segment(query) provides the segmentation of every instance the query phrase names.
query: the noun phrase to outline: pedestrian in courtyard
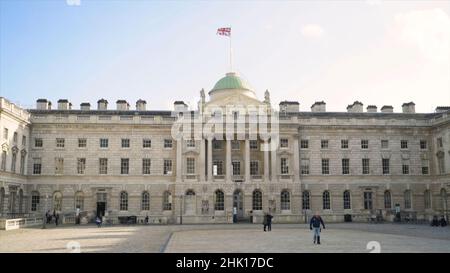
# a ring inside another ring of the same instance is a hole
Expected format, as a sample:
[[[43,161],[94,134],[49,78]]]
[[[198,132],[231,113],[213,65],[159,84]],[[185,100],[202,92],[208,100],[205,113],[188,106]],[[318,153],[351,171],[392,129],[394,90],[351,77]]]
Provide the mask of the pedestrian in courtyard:
[[[273,216],[269,213],[268,212],[266,216],[267,218],[267,225],[268,231],[271,231],[271,227],[272,221]]]
[[[434,215],[431,223],[431,226],[436,226],[437,228],[440,224],[437,216],[435,214],[435,217]]]
[[[99,229],[101,226],[102,222],[99,216],[97,216],[96,219],[96,223]]]
[[[56,213],[55,218],[55,225],[58,226],[59,220],[59,215],[60,214]]]
[[[311,218],[310,223],[310,230],[313,230],[314,238],[314,244],[321,244],[320,241],[320,235],[321,229],[320,227],[322,223],[323,229],[325,229],[325,226],[323,221],[318,212],[316,212],[314,216]]]
[[[233,223],[236,223],[237,221],[237,207],[233,207]]]
[[[444,216],[441,216],[440,223],[441,226],[443,227],[447,226],[447,222]]]
[[[147,226],[149,222],[149,218],[148,215],[146,215],[145,219],[145,223]]]
[[[266,232],[267,222],[267,218],[268,214],[266,213],[264,213],[263,220],[263,231]]]

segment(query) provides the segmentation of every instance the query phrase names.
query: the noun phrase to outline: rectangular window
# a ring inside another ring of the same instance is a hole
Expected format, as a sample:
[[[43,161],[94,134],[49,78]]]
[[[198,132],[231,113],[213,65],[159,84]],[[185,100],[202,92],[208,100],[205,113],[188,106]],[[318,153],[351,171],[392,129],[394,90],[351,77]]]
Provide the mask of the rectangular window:
[[[64,170],[64,159],[62,158],[55,158],[55,174],[63,174]]]
[[[35,194],[32,195],[31,206],[31,211],[37,211],[39,203],[40,203],[40,196]]]
[[[6,128],[4,128],[3,133],[3,137],[6,141],[8,138],[8,129]]]
[[[347,174],[351,173],[349,171],[349,160],[348,158],[344,158],[343,160],[342,158],[342,174]]]
[[[288,159],[286,158],[281,158],[281,174],[285,175],[289,174],[289,166]]]
[[[372,192],[364,192],[364,209],[368,210],[372,210],[373,209],[373,205]]]
[[[369,159],[365,158],[363,159],[362,160],[362,174],[369,174],[370,172],[370,170]]]
[[[368,149],[369,145],[369,140],[365,139],[364,139],[362,140],[361,141],[361,149]]]
[[[151,159],[147,158],[144,158],[142,161],[142,173],[145,174],[151,174]]]
[[[173,143],[172,139],[164,139],[164,148],[171,148],[173,147]]]
[[[13,142],[16,143],[17,143],[18,139],[18,133],[16,132],[14,132],[13,137]]]
[[[341,142],[341,149],[348,149],[349,145],[348,147],[349,143],[347,139],[342,139]]]
[[[191,139],[187,139],[189,140],[186,140],[186,147],[189,148],[195,148],[196,146],[195,140]]]
[[[286,138],[281,138],[280,141],[280,147],[283,148],[288,148],[288,139]]]
[[[86,160],[86,158],[78,158],[77,161],[77,173],[80,174],[85,174]]]
[[[222,149],[222,141],[218,140],[213,140],[213,148],[214,150],[218,150]]]
[[[256,161],[254,160],[250,162],[250,175],[259,175],[259,161]]]
[[[444,156],[438,156],[438,164],[439,174],[444,174],[445,172],[445,165]]]
[[[22,146],[26,146],[26,136],[22,136]]]
[[[425,150],[427,149],[427,141],[425,140],[420,140],[420,149]]]
[[[107,174],[108,170],[108,159],[106,158],[100,158],[99,161],[99,174]]]
[[[408,149],[408,141],[406,140],[401,140],[401,149]]]
[[[33,145],[37,148],[43,147],[43,142],[42,138],[35,138],[35,145]]]
[[[109,142],[107,138],[101,138],[100,141],[100,148],[108,148],[108,146]]]
[[[121,174],[129,174],[129,159],[127,158],[121,158]]]
[[[151,148],[151,139],[143,139],[143,148]]]
[[[322,174],[329,174],[329,159],[322,159]]]
[[[390,160],[388,159],[384,159],[383,157],[382,162],[382,173],[385,174],[389,174],[390,172]]]
[[[33,174],[41,174],[42,165],[41,162],[41,158],[34,158],[33,161],[34,161],[33,164]]]
[[[422,174],[424,175],[428,175],[429,173],[429,167],[427,166],[422,166]]]
[[[7,153],[6,151],[2,151],[1,165],[1,169],[2,171],[6,171],[6,165]]]
[[[328,146],[329,142],[328,140],[321,140],[321,149],[328,149],[329,145]]]
[[[306,175],[308,175],[310,172],[309,163],[309,159],[301,159],[301,174]]]
[[[172,175],[172,160],[168,159],[165,159],[164,162],[163,169],[164,167],[163,171],[163,174],[166,175]]]
[[[63,138],[57,138],[56,141],[56,147],[59,148],[64,148],[65,146],[65,139]]]
[[[309,141],[307,140],[302,139],[300,142],[300,145],[302,149],[308,149],[309,147]]]
[[[130,139],[121,139],[121,147],[124,148],[130,148]]]
[[[381,140],[381,148],[384,149],[388,149],[389,147],[389,141],[387,140]]]
[[[237,175],[236,176],[241,174],[240,169],[240,161],[233,161],[232,164],[232,171],[233,175]]]
[[[437,142],[438,148],[442,148],[443,147],[443,143],[442,138],[437,138]]]
[[[402,173],[406,175],[407,174],[409,174],[409,165],[405,164],[403,164],[402,167]]]
[[[224,174],[223,169],[223,161],[215,160],[213,163],[213,175],[222,175]]]
[[[21,154],[20,163],[20,174],[24,175],[25,173],[25,162],[26,156],[25,154]]]
[[[191,175],[195,174],[195,158],[186,158],[186,170],[187,174]]]
[[[258,141],[256,140],[250,140],[249,143],[250,149],[253,150],[258,150]]]
[[[78,147],[81,148],[86,148],[87,146],[87,139],[85,138],[79,138],[78,141]]]
[[[234,150],[240,150],[240,142],[238,140],[234,140],[232,141],[231,142],[231,149]]]
[[[11,172],[15,173],[16,169],[17,154],[18,153],[14,152],[12,154],[11,170]]]

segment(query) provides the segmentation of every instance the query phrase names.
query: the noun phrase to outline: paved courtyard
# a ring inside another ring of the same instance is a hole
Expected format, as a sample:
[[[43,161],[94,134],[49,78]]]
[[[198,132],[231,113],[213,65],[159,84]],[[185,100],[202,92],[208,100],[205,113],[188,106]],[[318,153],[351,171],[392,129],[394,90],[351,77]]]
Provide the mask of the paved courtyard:
[[[322,234],[322,246],[312,244],[311,232],[305,224],[274,225],[272,232],[263,232],[261,225],[244,224],[226,225],[208,225],[132,226],[118,226],[98,228],[94,225],[53,227],[47,229],[31,228],[9,231],[0,231],[0,252],[71,252],[79,248],[81,252],[370,252],[367,245],[370,241],[376,249],[378,244],[381,252],[450,252],[450,227],[434,228],[424,225],[372,224],[329,224]]]

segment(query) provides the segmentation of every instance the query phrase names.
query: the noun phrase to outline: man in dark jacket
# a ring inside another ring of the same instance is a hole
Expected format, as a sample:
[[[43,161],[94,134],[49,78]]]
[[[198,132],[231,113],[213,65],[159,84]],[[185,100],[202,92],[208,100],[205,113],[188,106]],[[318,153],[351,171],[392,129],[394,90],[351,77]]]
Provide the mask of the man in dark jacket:
[[[318,212],[316,212],[314,216],[311,218],[310,223],[310,230],[313,230],[314,232],[314,245],[317,241],[317,244],[320,244],[320,234],[321,230],[320,227],[321,223],[322,225],[325,230],[325,226],[323,221]]]

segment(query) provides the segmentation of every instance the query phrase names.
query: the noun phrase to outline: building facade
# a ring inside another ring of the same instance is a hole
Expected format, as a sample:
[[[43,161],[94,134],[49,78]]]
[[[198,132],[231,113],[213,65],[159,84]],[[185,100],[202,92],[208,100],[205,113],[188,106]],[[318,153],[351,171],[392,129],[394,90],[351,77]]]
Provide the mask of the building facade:
[[[127,101],[117,100],[115,110],[108,109],[108,102],[102,99],[97,102],[97,109],[91,109],[90,103],[82,103],[79,109],[74,109],[68,100],[59,100],[55,110],[46,99],[38,99],[36,109],[21,109],[4,98],[0,98],[0,121],[2,153],[0,171],[0,217],[42,216],[48,210],[72,216],[78,208],[88,221],[99,215],[114,219],[123,216],[149,217],[151,223],[231,223],[234,210],[238,220],[260,222],[265,212],[273,213],[275,223],[301,222],[317,210],[328,221],[343,221],[346,215],[351,215],[354,221],[366,221],[371,215],[378,214],[391,221],[397,205],[402,214],[419,219],[428,219],[435,215],[448,215],[448,193],[450,189],[450,107],[437,107],[434,113],[415,113],[414,102],[403,104],[401,113],[393,112],[393,106],[383,106],[379,112],[376,106],[369,105],[364,112],[363,104],[357,101],[347,107],[347,112],[327,112],[325,102],[316,102],[308,112],[299,111],[299,102],[283,101],[275,112],[270,101],[270,94],[266,91],[264,100],[259,100],[250,86],[235,73],[227,73],[210,92],[208,101],[202,89],[197,111],[189,111],[183,101],[175,101],[173,111],[149,111],[144,100],[136,101],[136,109],[131,109]]]

